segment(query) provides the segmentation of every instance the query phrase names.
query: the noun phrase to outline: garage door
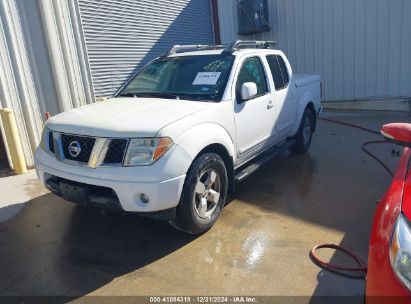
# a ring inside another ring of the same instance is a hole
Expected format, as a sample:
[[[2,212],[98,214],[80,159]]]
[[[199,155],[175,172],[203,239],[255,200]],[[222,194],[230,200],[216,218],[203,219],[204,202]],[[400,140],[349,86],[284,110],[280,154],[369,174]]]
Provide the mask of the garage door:
[[[116,0],[79,0],[79,5],[94,88],[96,96],[110,96],[137,70],[152,59],[159,56],[169,49],[173,44],[206,44],[213,43],[213,37],[210,2],[209,0],[127,0],[120,1]]]

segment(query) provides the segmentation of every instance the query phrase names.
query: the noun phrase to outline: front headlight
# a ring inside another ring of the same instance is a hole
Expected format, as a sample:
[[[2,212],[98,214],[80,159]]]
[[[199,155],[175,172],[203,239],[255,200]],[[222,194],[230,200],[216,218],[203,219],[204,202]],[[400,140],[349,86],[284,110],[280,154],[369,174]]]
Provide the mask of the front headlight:
[[[149,138],[131,139],[129,143],[126,155],[124,162],[124,166],[134,166],[151,165],[165,154],[174,144],[172,140],[167,137],[162,138]]]
[[[401,281],[411,290],[411,225],[407,218],[403,215],[401,213],[395,225],[393,233],[391,240],[390,249],[390,256],[391,264],[396,274]]]

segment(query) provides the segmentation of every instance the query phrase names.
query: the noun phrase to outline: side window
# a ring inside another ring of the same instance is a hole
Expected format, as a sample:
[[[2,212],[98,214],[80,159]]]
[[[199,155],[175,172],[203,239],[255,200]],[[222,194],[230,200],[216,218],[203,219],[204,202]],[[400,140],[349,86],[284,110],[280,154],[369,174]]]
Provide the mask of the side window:
[[[285,85],[284,88],[288,86],[289,82],[289,74],[285,63],[282,57],[281,56],[277,56],[277,60],[278,60],[282,75],[283,76],[284,84]]]
[[[287,87],[289,82],[289,75],[284,61],[281,56],[273,55],[269,56],[267,56],[267,60],[272,74],[273,79],[276,89],[276,91],[283,89]]]
[[[257,57],[251,57],[253,58],[248,58],[244,61],[238,76],[236,86],[236,92],[237,100],[241,100],[241,89],[243,84],[247,82],[252,82],[256,83],[257,87],[257,95],[259,96],[264,94],[268,92],[267,82],[263,66],[260,59]]]

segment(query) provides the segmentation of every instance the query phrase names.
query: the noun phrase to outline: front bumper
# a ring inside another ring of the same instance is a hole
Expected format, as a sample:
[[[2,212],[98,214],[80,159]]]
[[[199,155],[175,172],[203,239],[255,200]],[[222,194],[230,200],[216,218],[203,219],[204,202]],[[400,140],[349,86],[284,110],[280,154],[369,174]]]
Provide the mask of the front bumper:
[[[127,212],[154,213],[175,208],[179,202],[185,178],[185,174],[191,162],[189,158],[181,148],[174,147],[182,151],[175,151],[152,166],[142,167],[104,167],[95,169],[84,167],[75,166],[61,162],[51,155],[45,152],[40,148],[36,149],[35,158],[36,169],[39,180],[49,189],[52,190],[47,182],[54,179],[77,183],[79,185],[85,185],[93,187],[100,187],[111,189],[117,198],[120,209]],[[149,203],[142,202],[140,198],[141,192],[149,197]],[[105,192],[99,190],[96,192]]]
[[[371,304],[410,303],[411,294],[399,280],[392,269],[389,258],[388,248],[388,244],[380,245],[382,244],[377,244],[369,247],[368,268],[366,282],[366,304]]]

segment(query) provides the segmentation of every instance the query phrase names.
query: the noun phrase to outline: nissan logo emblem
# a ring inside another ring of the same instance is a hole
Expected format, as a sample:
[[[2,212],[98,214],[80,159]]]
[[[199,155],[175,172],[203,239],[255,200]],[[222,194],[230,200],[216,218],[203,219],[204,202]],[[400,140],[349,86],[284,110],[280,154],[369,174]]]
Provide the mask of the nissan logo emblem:
[[[81,147],[80,143],[76,140],[74,141],[73,141],[69,144],[68,149],[69,154],[74,158],[78,157],[81,152]]]

